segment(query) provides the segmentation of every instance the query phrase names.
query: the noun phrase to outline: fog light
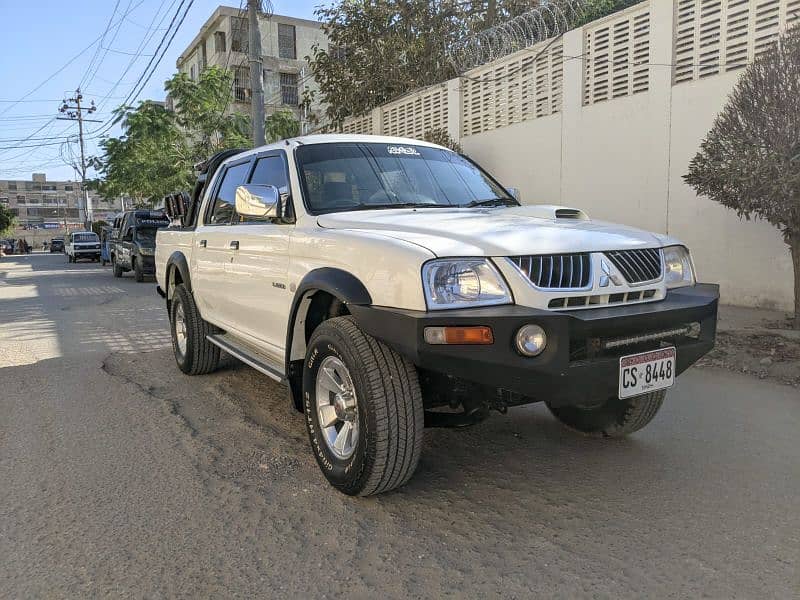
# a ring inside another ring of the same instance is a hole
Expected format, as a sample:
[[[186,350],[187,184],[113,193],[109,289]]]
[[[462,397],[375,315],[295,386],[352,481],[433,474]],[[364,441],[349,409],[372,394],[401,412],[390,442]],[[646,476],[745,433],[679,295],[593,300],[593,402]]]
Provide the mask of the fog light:
[[[516,346],[519,353],[525,356],[538,356],[545,348],[547,341],[546,333],[539,325],[529,324],[520,328],[516,335]]]

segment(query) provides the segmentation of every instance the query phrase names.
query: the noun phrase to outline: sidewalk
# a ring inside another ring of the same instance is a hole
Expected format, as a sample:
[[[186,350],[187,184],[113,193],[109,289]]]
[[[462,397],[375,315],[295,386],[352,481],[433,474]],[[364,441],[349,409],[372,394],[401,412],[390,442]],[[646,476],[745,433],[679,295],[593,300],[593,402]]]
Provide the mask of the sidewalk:
[[[800,331],[791,329],[789,322],[790,315],[786,312],[724,305],[720,307],[719,314],[717,343],[714,350],[698,362],[699,367],[716,367],[754,376],[763,379],[770,379],[800,388]]]

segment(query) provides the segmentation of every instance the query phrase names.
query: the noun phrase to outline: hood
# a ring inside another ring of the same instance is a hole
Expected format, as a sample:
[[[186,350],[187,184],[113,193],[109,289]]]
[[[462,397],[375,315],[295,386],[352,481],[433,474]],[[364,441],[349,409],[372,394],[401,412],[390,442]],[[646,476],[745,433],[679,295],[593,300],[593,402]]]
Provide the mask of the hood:
[[[321,227],[335,229],[363,230],[399,239],[422,246],[438,256],[507,256],[631,249],[663,246],[664,241],[652,233],[628,227],[592,220],[582,213],[576,217],[573,212],[571,218],[557,218],[562,207],[522,206],[483,209],[447,208],[381,210],[334,213],[318,216],[318,223]]]

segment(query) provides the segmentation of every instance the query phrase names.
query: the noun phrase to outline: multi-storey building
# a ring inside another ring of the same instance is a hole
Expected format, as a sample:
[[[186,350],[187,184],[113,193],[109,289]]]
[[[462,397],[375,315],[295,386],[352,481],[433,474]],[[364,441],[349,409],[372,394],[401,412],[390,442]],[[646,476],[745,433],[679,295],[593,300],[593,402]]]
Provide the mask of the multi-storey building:
[[[328,44],[319,22],[280,15],[262,16],[258,17],[261,37],[263,78],[266,116],[280,109],[290,109],[304,125],[322,111],[318,100],[313,101],[308,107],[301,107],[305,91],[315,90],[316,86],[305,57],[313,54],[313,44]],[[235,8],[220,6],[214,12],[176,62],[178,70],[196,81],[207,66],[217,65],[233,72],[234,78],[233,101],[229,109],[240,112],[250,112],[251,90],[248,58],[249,34],[247,12]]]
[[[17,218],[20,225],[26,227],[63,227],[65,223],[69,225],[83,224],[86,218],[85,208],[79,182],[69,181],[47,181],[45,174],[34,173],[30,180],[0,180],[0,204],[10,209]],[[118,199],[104,199],[91,190],[89,194],[93,212],[93,220],[109,220],[118,212],[122,210],[122,201]]]

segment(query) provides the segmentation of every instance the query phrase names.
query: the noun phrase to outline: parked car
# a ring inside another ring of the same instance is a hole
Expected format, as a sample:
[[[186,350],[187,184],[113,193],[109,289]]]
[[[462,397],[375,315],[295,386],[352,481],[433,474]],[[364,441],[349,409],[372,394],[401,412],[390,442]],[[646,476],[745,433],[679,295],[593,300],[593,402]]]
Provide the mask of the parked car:
[[[64,237],[55,237],[50,240],[49,251],[50,253],[61,252],[63,253],[65,250]]]
[[[124,272],[133,271],[136,282],[142,282],[146,276],[151,276],[155,274],[154,258],[156,243],[156,233],[158,229],[168,226],[170,221],[163,211],[138,209],[124,212],[115,219],[113,225],[115,233],[110,239],[110,246],[109,251],[114,277],[121,277]]]
[[[312,450],[327,481],[346,494],[369,495],[397,488],[411,477],[421,453],[423,425],[462,426],[479,422],[493,409],[503,413],[511,406],[544,401],[553,415],[571,429],[598,436],[622,436],[639,430],[654,418],[675,378],[714,346],[719,286],[697,283],[689,249],[670,236],[597,221],[576,207],[523,204],[474,162],[443,147],[408,139],[372,136],[324,135],[302,137],[251,150],[222,152],[204,164],[192,196],[167,197],[165,206],[180,225],[158,231],[156,250],[157,290],[166,299],[176,363],[185,374],[201,375],[217,368],[221,349],[271,377],[288,383],[295,408],[303,412]]]
[[[65,252],[68,258],[68,262],[75,263],[79,259],[89,259],[95,261],[100,261],[100,240],[96,233],[89,231],[76,231],[68,234],[66,239]]]
[[[14,244],[12,240],[2,239],[0,242],[0,250],[2,250],[2,253],[6,255],[10,255],[14,253]]]

